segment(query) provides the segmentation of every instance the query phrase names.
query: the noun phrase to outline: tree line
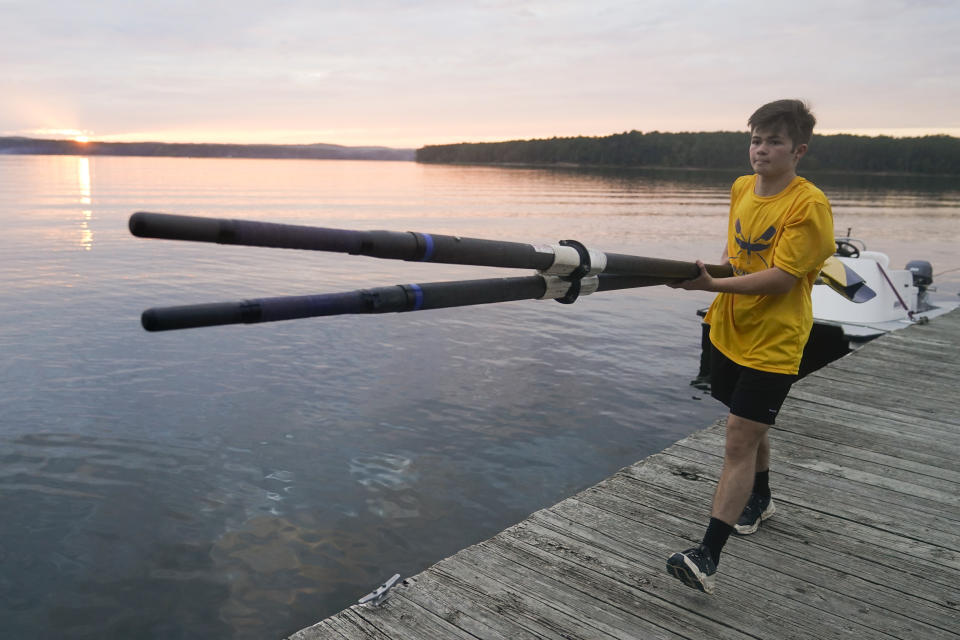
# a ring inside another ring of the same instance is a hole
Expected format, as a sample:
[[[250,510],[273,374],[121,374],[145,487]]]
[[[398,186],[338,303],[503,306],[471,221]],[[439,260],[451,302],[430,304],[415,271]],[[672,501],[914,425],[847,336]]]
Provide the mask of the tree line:
[[[291,145],[265,144],[179,143],[145,142],[81,142],[73,140],[37,139],[22,137],[0,137],[0,154],[23,155],[141,156],[146,157],[303,159],[352,159],[409,161],[414,159],[414,150],[382,147],[351,147],[329,144],[313,144]]]
[[[747,132],[704,132],[672,133],[631,131],[602,137],[573,137],[508,141],[495,143],[466,143],[426,146],[417,150],[416,161],[427,163],[512,164],[552,165],[565,164],[625,167],[655,167],[711,169],[748,169],[747,152],[750,136]],[[815,135],[801,165],[808,170],[934,174],[960,174],[960,138],[944,135],[903,138],[838,134],[834,135]]]

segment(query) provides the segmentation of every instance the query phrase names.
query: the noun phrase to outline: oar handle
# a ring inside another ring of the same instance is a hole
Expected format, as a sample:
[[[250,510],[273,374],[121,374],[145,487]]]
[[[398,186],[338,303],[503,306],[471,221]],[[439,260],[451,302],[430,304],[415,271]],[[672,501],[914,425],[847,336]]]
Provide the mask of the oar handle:
[[[733,277],[734,273],[731,265],[729,264],[717,265],[709,264],[705,266],[706,270],[711,277],[718,278],[722,278]]]
[[[665,282],[693,279],[699,275],[699,270],[695,262],[683,261],[608,253],[605,272],[612,274],[637,274],[663,278]],[[713,278],[724,278],[733,276],[732,267],[728,264],[723,265],[704,265],[707,271]]]

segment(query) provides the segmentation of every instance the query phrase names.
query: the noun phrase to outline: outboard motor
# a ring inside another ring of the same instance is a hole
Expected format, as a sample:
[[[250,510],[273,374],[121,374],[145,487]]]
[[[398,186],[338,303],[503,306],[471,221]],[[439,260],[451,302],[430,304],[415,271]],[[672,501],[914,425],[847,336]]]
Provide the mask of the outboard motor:
[[[905,268],[912,273],[914,285],[921,289],[933,283],[933,277],[932,266],[930,262],[922,260],[913,260],[908,262]]]
[[[912,273],[913,284],[918,288],[917,307],[917,311],[925,311],[933,307],[928,300],[928,290],[932,290],[933,276],[932,266],[930,262],[923,260],[912,260],[907,263],[905,268]]]

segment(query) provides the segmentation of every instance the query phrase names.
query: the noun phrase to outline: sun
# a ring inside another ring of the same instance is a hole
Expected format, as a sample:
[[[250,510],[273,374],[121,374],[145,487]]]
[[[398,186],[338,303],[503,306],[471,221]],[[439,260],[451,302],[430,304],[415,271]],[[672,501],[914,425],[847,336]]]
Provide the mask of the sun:
[[[83,129],[64,128],[66,129],[40,129],[32,130],[32,133],[45,137],[49,137],[60,140],[67,140],[78,143],[83,144],[90,142],[92,131]]]

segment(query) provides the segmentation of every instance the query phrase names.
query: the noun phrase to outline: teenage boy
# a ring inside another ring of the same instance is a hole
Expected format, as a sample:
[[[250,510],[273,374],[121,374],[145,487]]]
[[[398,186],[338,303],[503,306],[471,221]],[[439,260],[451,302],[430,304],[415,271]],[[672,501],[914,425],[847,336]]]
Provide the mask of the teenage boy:
[[[770,446],[767,434],[798,372],[801,356],[812,326],[811,288],[823,263],[835,250],[831,204],[820,190],[796,173],[797,163],[807,150],[816,118],[800,100],[779,100],[760,107],[748,120],[751,133],[749,156],[755,174],[738,178],[732,186],[727,242],[721,259],[733,265],[734,277],[713,279],[702,266],[699,277],[671,286],[689,290],[718,292],[704,320],[710,325],[711,357],[711,395],[728,406],[723,468],[713,500],[711,518],[701,544],[673,555],[667,561],[668,572],[689,586],[712,594],[721,550],[732,532],[749,535],[774,512],[768,481]]]

